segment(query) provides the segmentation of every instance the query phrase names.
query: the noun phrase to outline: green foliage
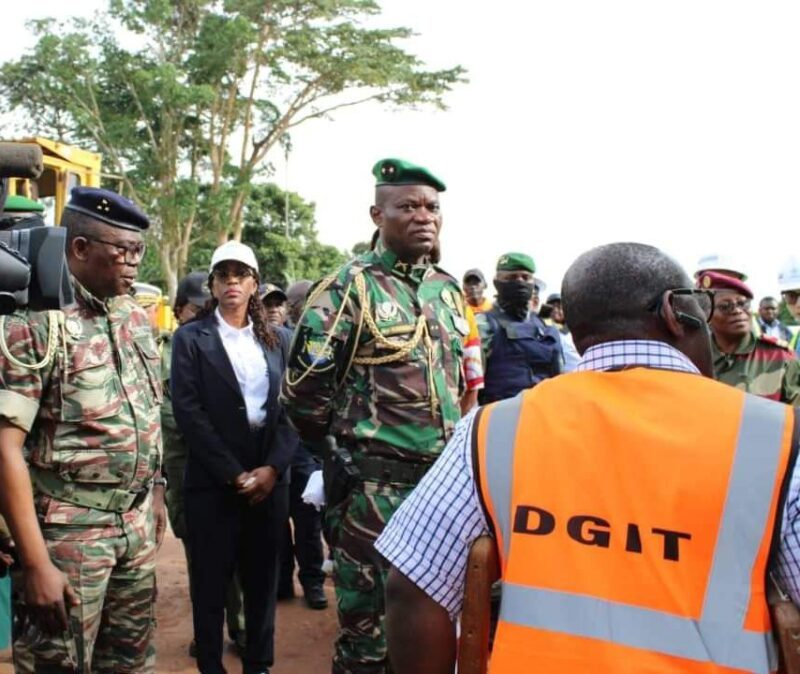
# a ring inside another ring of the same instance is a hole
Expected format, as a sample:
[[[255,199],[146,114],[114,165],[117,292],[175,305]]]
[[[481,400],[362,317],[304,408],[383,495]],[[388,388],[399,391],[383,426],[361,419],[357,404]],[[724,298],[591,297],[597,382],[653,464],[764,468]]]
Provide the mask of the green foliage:
[[[260,266],[262,279],[285,287],[296,280],[304,278],[316,280],[332,272],[349,258],[346,254],[332,246],[320,243],[317,238],[314,204],[304,201],[297,193],[283,191],[273,183],[252,185],[245,214],[245,223],[242,240],[254,248]],[[288,200],[288,223],[285,218]]]
[[[153,216],[149,263],[157,258],[171,293],[198,248],[241,235],[246,222],[267,205],[251,202],[255,187],[272,173],[266,154],[278,145],[288,149],[289,133],[298,125],[349,106],[375,101],[393,106],[444,105],[443,96],[465,78],[461,67],[431,71],[398,44],[413,34],[409,28],[367,29],[363,20],[379,15],[379,5],[369,0],[109,0],[109,10],[90,20],[77,19],[61,24],[46,19],[29,25],[39,39],[31,50],[0,68],[1,109],[19,112],[25,135],[38,134],[103,152],[105,171],[118,175],[124,191]],[[293,231],[276,262],[282,273],[322,268],[336,256],[322,246],[312,254],[311,234]],[[123,29],[134,35],[124,45],[118,38]],[[305,220],[298,212],[292,220],[300,228]],[[308,237],[298,250],[293,236]],[[271,199],[260,190],[259,199]]]

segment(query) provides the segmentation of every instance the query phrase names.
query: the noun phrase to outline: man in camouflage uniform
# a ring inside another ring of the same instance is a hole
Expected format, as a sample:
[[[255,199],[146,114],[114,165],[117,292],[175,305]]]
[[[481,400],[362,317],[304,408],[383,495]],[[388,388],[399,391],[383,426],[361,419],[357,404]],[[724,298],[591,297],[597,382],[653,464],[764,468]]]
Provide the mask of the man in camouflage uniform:
[[[369,212],[381,235],[375,249],[353,260],[312,290],[297,332],[282,389],[287,413],[306,443],[319,445],[325,436],[334,437],[337,446],[324,453],[327,507],[325,522],[333,552],[340,629],[332,667],[334,674],[381,674],[389,671],[384,634],[384,592],[387,564],[372,546],[385,524],[442,451],[460,416],[459,400],[464,390],[462,363],[463,338],[467,333],[463,300],[457,281],[429,261],[438,241],[441,219],[438,194],[446,187],[426,170],[402,160],[389,159],[378,162],[372,171],[377,179],[375,202]]]
[[[37,673],[111,673],[154,672],[155,553],[165,528],[164,483],[160,478],[161,444],[159,415],[161,388],[157,348],[145,314],[128,294],[145,250],[141,232],[149,226],[148,218],[126,199],[103,189],[76,187],[61,219],[67,230],[67,257],[75,288],[75,304],[60,313],[19,312],[3,320],[0,365],[0,506],[6,515],[23,565],[28,621],[16,642],[23,653],[33,653]]]
[[[718,380],[759,396],[792,404],[800,404],[800,364],[786,342],[761,334],[754,326],[750,309],[753,293],[743,280],[717,272],[708,271],[698,276],[698,287],[715,290],[715,305],[710,323],[715,376]]]

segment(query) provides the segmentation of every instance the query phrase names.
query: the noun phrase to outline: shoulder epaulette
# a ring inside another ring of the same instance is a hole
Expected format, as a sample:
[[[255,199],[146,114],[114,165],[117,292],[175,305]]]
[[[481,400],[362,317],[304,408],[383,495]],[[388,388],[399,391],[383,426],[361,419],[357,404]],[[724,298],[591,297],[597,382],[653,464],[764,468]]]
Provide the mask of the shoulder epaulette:
[[[759,341],[790,351],[791,349],[789,343],[785,340],[770,336],[762,333],[758,337]]]

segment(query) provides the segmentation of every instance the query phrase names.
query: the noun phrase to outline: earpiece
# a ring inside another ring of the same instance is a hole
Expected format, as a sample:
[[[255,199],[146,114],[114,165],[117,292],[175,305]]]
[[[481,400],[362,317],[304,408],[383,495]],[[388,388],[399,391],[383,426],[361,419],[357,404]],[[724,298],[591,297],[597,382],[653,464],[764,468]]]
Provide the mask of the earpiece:
[[[703,327],[704,323],[701,319],[681,311],[674,310],[674,314],[677,321],[688,327],[695,329],[699,329]]]

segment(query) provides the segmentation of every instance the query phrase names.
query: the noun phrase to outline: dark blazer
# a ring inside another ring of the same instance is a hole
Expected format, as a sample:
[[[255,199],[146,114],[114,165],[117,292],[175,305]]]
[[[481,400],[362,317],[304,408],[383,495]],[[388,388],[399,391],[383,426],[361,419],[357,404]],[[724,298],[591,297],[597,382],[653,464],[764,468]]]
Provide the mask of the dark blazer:
[[[278,327],[279,347],[265,350],[269,379],[266,426],[260,437],[264,439],[256,445],[247,417],[244,398],[218,331],[214,314],[180,327],[173,337],[171,371],[171,388],[174,416],[188,448],[184,488],[190,490],[229,485],[241,473],[262,465],[271,465],[278,471],[280,483],[285,481],[298,441],[297,435],[289,425],[283,409],[278,401],[281,379],[287,363],[291,332]]]

